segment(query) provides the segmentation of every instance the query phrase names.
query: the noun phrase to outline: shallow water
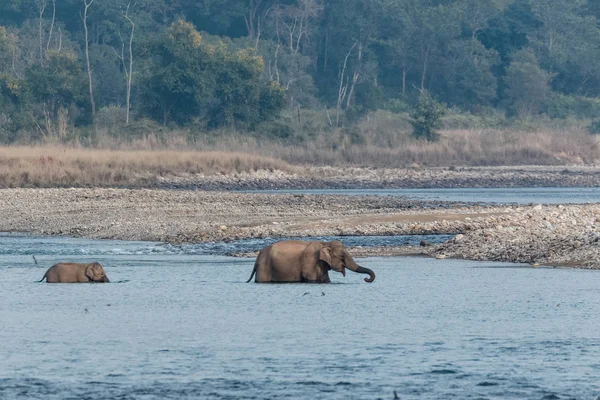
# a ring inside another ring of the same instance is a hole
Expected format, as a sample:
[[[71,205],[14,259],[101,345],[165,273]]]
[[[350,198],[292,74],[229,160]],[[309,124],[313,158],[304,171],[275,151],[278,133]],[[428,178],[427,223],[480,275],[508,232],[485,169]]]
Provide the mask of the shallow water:
[[[333,189],[311,190],[283,190],[252,191],[260,193],[281,193],[359,195],[404,196],[410,199],[433,201],[446,201],[472,203],[470,202],[501,204],[570,204],[597,203],[600,199],[600,187],[576,187],[560,188],[550,187],[544,188],[453,188],[419,189]]]
[[[595,399],[600,393],[600,336],[597,319],[600,309],[600,275],[598,271],[532,268],[507,264],[421,258],[366,258],[358,261],[376,272],[376,282],[367,285],[358,274],[330,274],[333,285],[261,285],[247,282],[254,260],[188,253],[172,248],[165,252],[162,244],[5,236],[0,239],[0,398],[62,399],[67,398],[106,399],[318,399],[392,399],[394,389],[402,399]],[[51,263],[65,260],[99,260],[113,283],[52,285],[37,282]],[[22,248],[35,249],[40,267],[35,267],[31,255],[22,254]]]

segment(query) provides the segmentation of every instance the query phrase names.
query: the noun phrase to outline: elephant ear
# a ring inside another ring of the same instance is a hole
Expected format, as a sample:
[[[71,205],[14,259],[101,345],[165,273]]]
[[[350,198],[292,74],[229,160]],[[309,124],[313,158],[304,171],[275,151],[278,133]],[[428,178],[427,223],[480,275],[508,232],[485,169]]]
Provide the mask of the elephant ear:
[[[94,273],[93,269],[93,265],[90,265],[86,267],[85,274],[89,279],[91,281],[93,281]]]
[[[322,247],[319,254],[319,260],[326,262],[330,267],[332,262],[331,258],[331,255],[330,248],[326,247]]]

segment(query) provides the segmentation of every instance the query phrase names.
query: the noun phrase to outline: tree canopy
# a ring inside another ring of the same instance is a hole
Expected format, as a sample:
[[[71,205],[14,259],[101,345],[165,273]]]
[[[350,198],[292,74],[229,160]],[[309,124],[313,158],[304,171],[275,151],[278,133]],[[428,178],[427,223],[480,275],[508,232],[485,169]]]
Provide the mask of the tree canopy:
[[[94,109],[125,109],[132,119],[149,118],[163,125],[199,124],[207,129],[222,127],[251,130],[263,122],[275,119],[283,108],[306,108],[334,110],[338,127],[343,114],[360,116],[379,108],[397,109],[401,102],[408,109],[423,105],[423,92],[451,107],[475,113],[496,108],[510,116],[529,117],[543,112],[555,117],[576,116],[590,117],[590,107],[569,106],[600,98],[600,8],[596,0],[183,0],[8,0],[0,2],[0,121],[10,120],[12,129],[21,129],[29,123],[43,133],[61,110],[68,110],[69,124],[89,125],[94,123]]]

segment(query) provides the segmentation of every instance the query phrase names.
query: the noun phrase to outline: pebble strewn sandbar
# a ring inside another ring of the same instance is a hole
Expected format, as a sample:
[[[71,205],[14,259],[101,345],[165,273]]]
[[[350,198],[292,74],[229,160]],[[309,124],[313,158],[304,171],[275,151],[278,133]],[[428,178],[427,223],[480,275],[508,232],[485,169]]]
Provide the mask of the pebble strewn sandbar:
[[[356,256],[413,254],[481,260],[524,262],[532,264],[600,268],[600,204],[538,206],[491,206],[428,202],[385,196],[347,196],[324,195],[254,194],[206,191],[183,191],[136,189],[1,189],[0,194],[0,231],[93,238],[159,241],[174,243],[194,243],[210,241],[225,241],[254,237],[271,237],[336,235],[457,234],[455,238],[443,244],[412,248],[353,248]]]
[[[448,167],[422,168],[415,164],[412,168],[394,168],[324,167],[307,167],[299,168],[297,173],[278,171],[258,171],[224,174],[199,174],[151,178],[135,187],[199,189],[206,190],[248,190],[271,189],[344,189],[427,188],[528,187],[583,187],[598,186],[600,182],[600,166],[522,166],[500,167]]]

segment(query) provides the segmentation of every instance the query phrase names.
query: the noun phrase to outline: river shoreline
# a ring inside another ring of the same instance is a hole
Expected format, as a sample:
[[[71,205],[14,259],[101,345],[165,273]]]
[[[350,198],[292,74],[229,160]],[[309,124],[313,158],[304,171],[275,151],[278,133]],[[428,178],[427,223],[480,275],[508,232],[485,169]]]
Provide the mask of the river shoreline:
[[[437,167],[425,168],[414,164],[411,168],[404,168],[320,167],[299,167],[296,172],[270,171],[235,172],[226,174],[198,174],[156,177],[139,184],[130,186],[130,188],[171,189],[217,191],[237,190],[235,191],[313,189],[392,189],[457,188],[570,187],[593,187],[600,186],[600,166],[518,166],[496,167]]]
[[[326,236],[380,236],[448,234],[457,237],[439,245],[391,248],[387,247],[360,247],[351,249],[356,256],[423,255],[440,258],[518,262],[536,265],[553,265],[600,268],[600,204],[538,205],[519,205],[501,206],[474,203],[412,200],[401,196],[350,196],[319,194],[274,194],[189,190],[82,188],[26,189],[0,189],[0,231],[104,239],[157,241],[175,244],[229,241],[250,238],[272,238]],[[580,173],[590,182],[596,175]],[[502,167],[495,172],[502,174]]]

